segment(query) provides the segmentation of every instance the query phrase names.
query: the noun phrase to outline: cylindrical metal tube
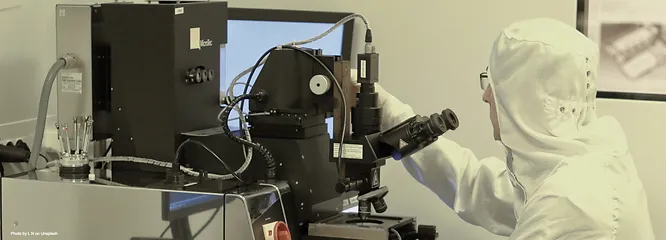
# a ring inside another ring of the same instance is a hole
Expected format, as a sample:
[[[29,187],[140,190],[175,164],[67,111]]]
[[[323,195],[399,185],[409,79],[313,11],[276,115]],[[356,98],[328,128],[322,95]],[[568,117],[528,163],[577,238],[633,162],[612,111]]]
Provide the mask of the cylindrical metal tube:
[[[379,213],[384,213],[387,209],[388,208],[386,203],[383,197],[382,198],[378,198],[373,200],[372,203],[373,207],[374,207],[376,212]]]
[[[80,128],[81,126],[78,120],[80,118],[76,117],[75,117],[73,121],[74,129],[74,134],[75,146],[74,153],[77,154],[79,153],[80,147]]]
[[[363,200],[364,201],[359,201],[358,206],[358,216],[363,220],[365,220],[369,218],[371,214],[371,203],[367,201]]]
[[[70,139],[68,131],[68,127],[67,124],[64,124],[64,136],[66,143],[66,152],[67,154],[71,154],[72,153],[71,142],[70,144]]]

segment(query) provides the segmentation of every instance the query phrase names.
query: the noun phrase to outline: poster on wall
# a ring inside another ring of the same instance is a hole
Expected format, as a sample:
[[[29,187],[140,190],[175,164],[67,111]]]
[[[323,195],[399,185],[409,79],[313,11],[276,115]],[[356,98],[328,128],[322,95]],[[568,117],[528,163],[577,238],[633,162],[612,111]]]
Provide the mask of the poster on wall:
[[[597,82],[599,97],[604,98],[613,98],[666,101],[666,18],[664,14],[666,10],[666,1],[662,0],[578,0],[578,29],[598,44],[600,53],[600,69]]]

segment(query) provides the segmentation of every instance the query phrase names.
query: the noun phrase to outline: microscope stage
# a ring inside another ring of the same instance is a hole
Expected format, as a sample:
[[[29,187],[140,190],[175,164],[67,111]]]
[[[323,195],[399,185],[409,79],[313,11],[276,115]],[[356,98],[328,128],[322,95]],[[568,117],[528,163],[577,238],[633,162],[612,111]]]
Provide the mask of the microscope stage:
[[[368,240],[381,239],[388,239],[390,229],[399,229],[406,226],[413,225],[416,219],[409,217],[399,217],[374,215],[364,220],[360,219],[356,213],[343,213],[332,218],[315,223],[310,224],[308,231],[308,236],[315,237],[319,237],[322,239],[364,239]],[[320,239],[318,238],[309,238],[312,239]]]

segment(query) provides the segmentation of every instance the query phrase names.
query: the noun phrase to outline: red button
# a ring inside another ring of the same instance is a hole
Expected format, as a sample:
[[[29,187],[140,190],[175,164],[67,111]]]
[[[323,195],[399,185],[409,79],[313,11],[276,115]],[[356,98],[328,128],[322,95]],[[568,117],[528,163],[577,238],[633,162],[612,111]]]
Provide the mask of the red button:
[[[275,227],[276,233],[277,231],[276,238],[277,236],[276,240],[291,240],[291,237],[290,232],[287,226],[284,222],[278,222]]]

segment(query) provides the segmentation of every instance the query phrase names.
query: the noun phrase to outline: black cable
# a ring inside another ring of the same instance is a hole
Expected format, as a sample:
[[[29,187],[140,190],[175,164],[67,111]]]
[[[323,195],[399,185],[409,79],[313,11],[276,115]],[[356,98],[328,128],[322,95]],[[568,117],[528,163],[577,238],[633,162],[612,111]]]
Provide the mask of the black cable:
[[[281,46],[284,48],[292,49],[307,55],[313,59],[323,68],[324,68],[333,80],[341,96],[342,101],[343,101],[342,105],[344,109],[343,111],[343,127],[342,131],[340,135],[340,144],[338,147],[338,169],[340,172],[341,168],[342,157],[343,153],[342,150],[344,142],[344,135],[346,131],[347,124],[349,120],[348,118],[348,114],[346,110],[347,102],[346,104],[345,94],[341,86],[341,84],[335,76],[330,70],[320,59],[308,52],[298,47],[289,45]]]
[[[248,92],[252,78],[257,68],[261,65],[261,61],[274,50],[278,48],[276,47],[272,47],[261,55],[261,56],[257,61],[253,67],[249,75],[248,74],[248,78],[245,82],[243,91],[242,95],[244,95],[248,94]],[[242,117],[242,113],[244,110],[244,102],[240,102],[240,110],[238,123],[239,121],[239,126],[241,126],[241,130],[243,127],[242,121],[240,118]]]
[[[165,237],[164,236],[169,229],[170,229],[171,225],[171,223],[169,223],[169,224],[163,231],[160,235],[159,238]]]
[[[261,55],[261,56],[257,61],[253,67],[249,75],[247,80],[246,80],[242,95],[244,95],[248,94],[250,83],[254,74],[256,70],[261,64],[262,59],[268,55],[274,50],[278,48],[279,47],[272,47]],[[240,104],[241,113],[243,110],[244,104],[242,101]],[[242,127],[242,122],[241,125]]]
[[[206,151],[212,155],[222,164],[225,169],[225,170],[229,171],[231,175],[235,177],[236,179],[242,183],[247,183],[239,177],[226,163],[214,152],[204,144],[200,142],[195,140],[187,139],[178,147],[176,154],[176,159],[179,159],[182,149],[183,146],[188,143],[193,143],[198,145],[205,149]]]
[[[222,240],[226,240],[226,231],[227,233],[226,224],[226,208],[227,210],[226,203],[227,203],[226,198],[226,194],[225,194],[222,196],[226,199],[224,200],[222,208],[223,208],[222,219],[223,224],[222,225],[222,229],[223,235]]]
[[[108,156],[112,149],[112,146],[113,142],[109,143],[109,147],[108,145],[107,147],[104,154],[103,155],[104,157]],[[107,162],[103,162],[101,165],[101,169],[104,169],[107,164]]]
[[[40,153],[40,155],[39,153],[40,157],[42,157],[45,161],[46,162],[47,162],[48,164],[49,160],[47,157]]]
[[[280,48],[286,48],[295,50],[305,54],[309,56],[325,69],[332,79],[333,79],[336,86],[341,95],[341,99],[343,100],[343,106],[347,106],[344,92],[341,86],[341,84],[335,76],[325,64],[315,56],[308,52],[302,49],[295,46],[289,45],[279,46],[273,47],[266,51],[257,61],[253,67],[246,81],[244,86],[243,95],[246,95],[249,88],[252,77],[257,68],[260,66],[262,59],[268,55],[274,50]],[[342,150],[344,142],[344,133],[346,132],[347,122],[349,121],[348,116],[347,110],[343,111],[343,117],[344,121],[341,136],[340,144],[338,147],[338,171],[341,171],[342,167],[341,168],[342,156]],[[366,41],[372,41],[372,36],[371,31],[366,31]],[[242,111],[244,104],[242,101],[240,106]]]
[[[266,95],[263,91],[255,94],[245,94],[238,97],[234,98],[230,104],[226,106],[221,115],[223,131],[227,137],[236,142],[252,148],[260,152],[265,159],[266,163],[267,179],[274,179],[276,174],[276,167],[275,162],[270,151],[260,144],[248,141],[239,137],[232,133],[229,127],[228,119],[231,112],[238,103],[248,99],[253,99],[261,101]]]
[[[110,152],[111,151],[113,142],[111,142],[105,151],[105,152],[103,156],[108,156],[108,155]]]
[[[199,235],[211,224],[215,217],[219,212],[221,208],[217,208],[213,214],[212,215],[200,229],[193,235],[192,239],[194,239]],[[169,224],[163,231],[160,235],[159,238],[163,238],[166,233],[171,227],[171,223],[169,223]],[[223,226],[226,225],[223,218]]]
[[[196,239],[196,237],[202,233],[205,228],[206,228],[211,224],[215,217],[217,215],[221,208],[217,208],[215,211],[203,226],[193,235],[192,239]]]

